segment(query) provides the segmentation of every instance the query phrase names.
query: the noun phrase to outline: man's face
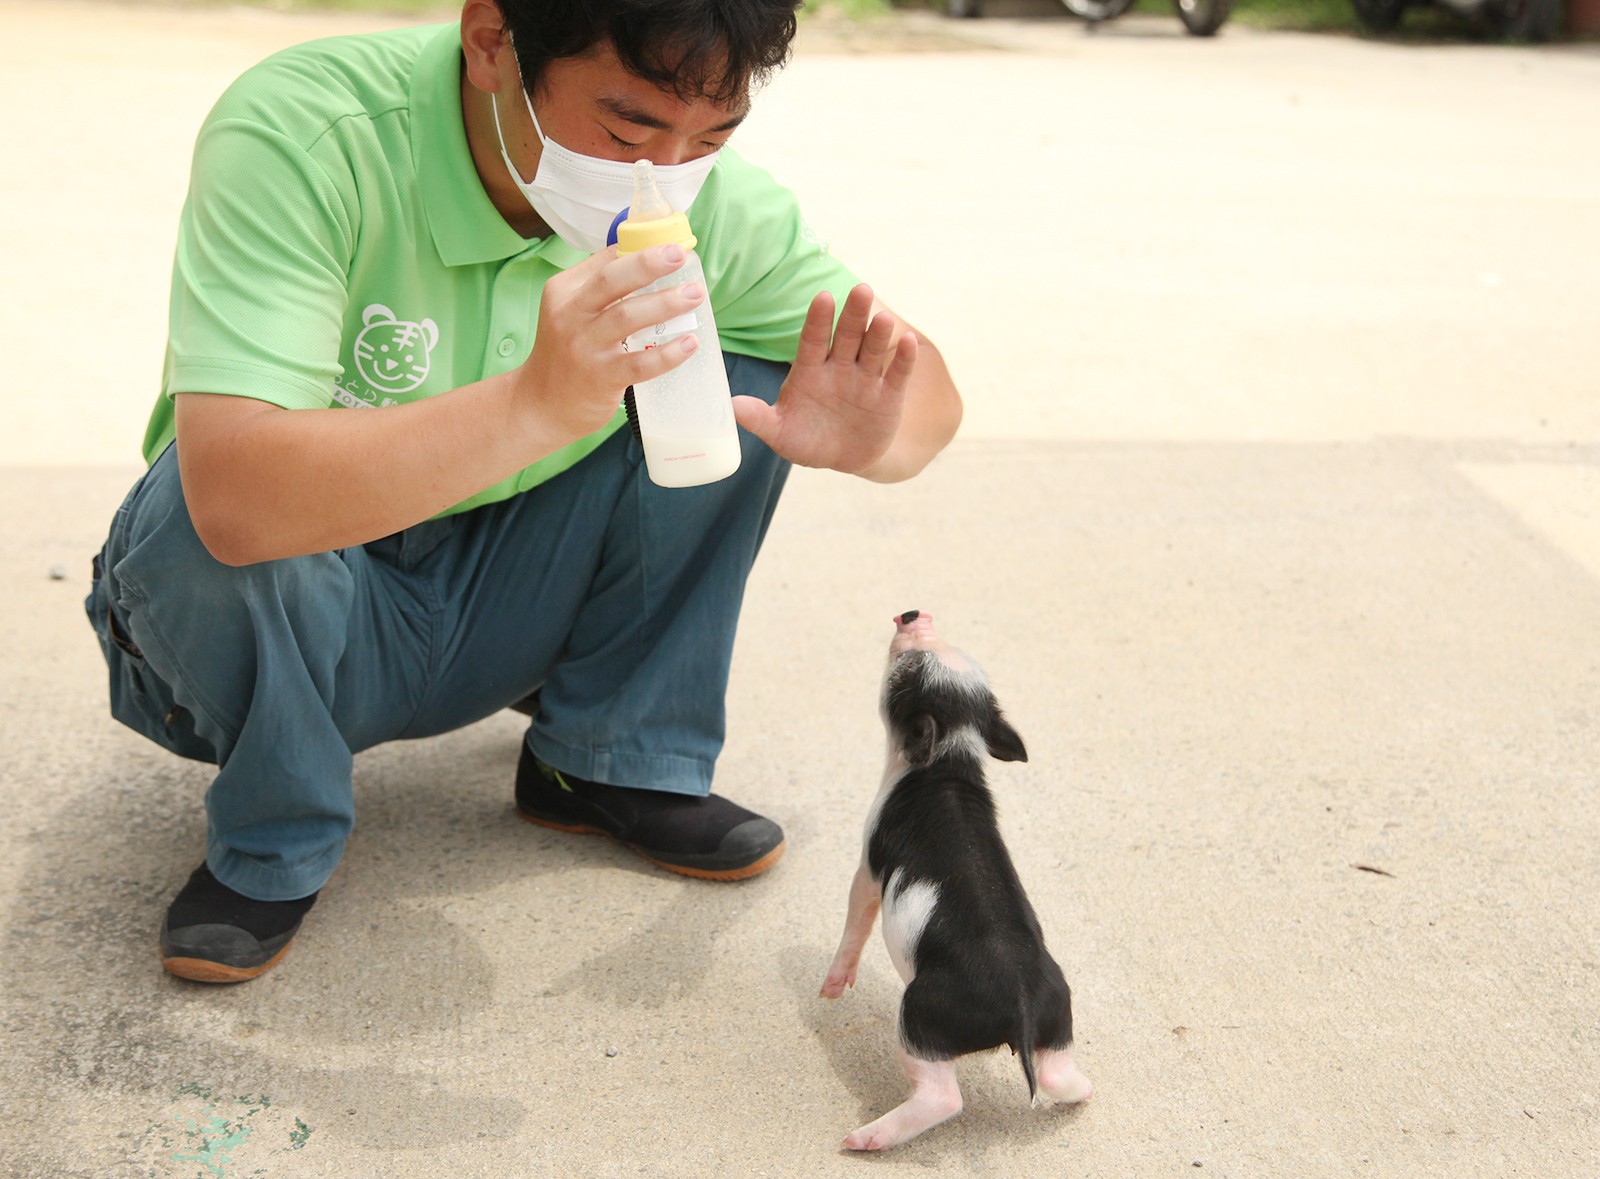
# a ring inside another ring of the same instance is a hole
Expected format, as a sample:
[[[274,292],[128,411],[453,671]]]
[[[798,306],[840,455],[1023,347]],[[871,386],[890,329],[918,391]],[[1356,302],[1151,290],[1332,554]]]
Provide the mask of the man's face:
[[[586,155],[620,161],[647,159],[666,167],[700,158],[721,148],[750,109],[748,96],[726,105],[702,97],[688,103],[627,71],[608,43],[583,57],[559,59],[548,64],[531,98],[544,134],[567,149]]]

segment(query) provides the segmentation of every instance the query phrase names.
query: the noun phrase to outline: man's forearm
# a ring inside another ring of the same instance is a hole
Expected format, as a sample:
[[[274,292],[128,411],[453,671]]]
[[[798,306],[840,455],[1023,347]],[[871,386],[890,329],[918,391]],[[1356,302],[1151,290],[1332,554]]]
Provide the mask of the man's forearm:
[[[859,472],[860,476],[875,482],[888,483],[903,481],[917,475],[953,439],[962,418],[963,410],[961,399],[942,356],[927,338],[918,332],[916,366],[908,382],[900,426],[888,450],[868,468]]]
[[[178,453],[187,504],[202,542],[221,562],[239,565],[363,544],[428,519],[603,427],[615,416],[624,387],[658,377],[687,359],[695,340],[629,352],[620,344],[636,332],[686,313],[705,299],[704,284],[686,283],[650,293],[641,290],[684,263],[683,249],[670,243],[622,256],[607,248],[549,279],[541,293],[536,344],[530,356],[513,371],[404,405],[375,409],[287,410],[245,397],[186,392],[176,395]]]
[[[582,436],[530,411],[514,395],[511,373],[413,403],[373,410],[286,410],[244,398],[180,393],[177,398],[178,451],[187,503],[201,540],[221,562],[237,565],[331,550],[368,542],[423,521],[511,475]]]

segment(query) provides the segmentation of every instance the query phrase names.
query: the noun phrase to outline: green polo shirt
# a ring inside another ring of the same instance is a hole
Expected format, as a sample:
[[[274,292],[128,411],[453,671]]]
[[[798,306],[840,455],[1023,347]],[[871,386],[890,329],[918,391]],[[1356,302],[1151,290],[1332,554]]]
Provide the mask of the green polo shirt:
[[[247,396],[289,409],[343,407],[359,412],[428,397],[514,368],[526,359],[534,342],[541,291],[547,279],[586,256],[558,238],[524,239],[494,209],[479,180],[468,148],[460,103],[460,29],[454,24],[327,39],[285,50],[245,73],[221,98],[200,130],[178,237],[162,390],[149,423],[142,452],[151,463],[174,438],[172,394],[192,391]],[[725,147],[690,213],[724,350],[774,360],[792,362],[807,306],[818,290],[832,290],[840,307],[856,279],[806,226],[794,195]],[[622,424],[621,410],[610,424],[451,509],[457,511],[510,497],[576,464]]]

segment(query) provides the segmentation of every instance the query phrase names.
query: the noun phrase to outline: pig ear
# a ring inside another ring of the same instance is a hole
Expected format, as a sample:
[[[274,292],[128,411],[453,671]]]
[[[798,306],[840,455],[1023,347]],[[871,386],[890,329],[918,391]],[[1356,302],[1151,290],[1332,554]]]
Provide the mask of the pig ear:
[[[995,709],[984,729],[984,737],[990,755],[998,761],[1027,762],[1027,754],[1021,737],[999,711]]]
[[[905,751],[907,762],[914,767],[923,767],[930,763],[939,740],[938,726],[933,717],[927,714],[920,714],[912,719],[908,732]]]

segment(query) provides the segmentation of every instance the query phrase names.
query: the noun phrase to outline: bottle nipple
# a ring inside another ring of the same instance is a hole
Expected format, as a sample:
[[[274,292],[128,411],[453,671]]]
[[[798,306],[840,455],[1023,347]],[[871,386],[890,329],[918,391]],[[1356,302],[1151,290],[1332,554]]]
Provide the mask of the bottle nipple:
[[[633,166],[633,176],[634,192],[629,214],[629,220],[651,221],[670,217],[674,211],[661,192],[656,179],[653,162],[647,159],[640,159]]]
[[[673,210],[660,189],[652,160],[642,159],[633,164],[634,195],[626,216],[616,227],[618,255],[640,251],[654,245],[677,243],[687,249],[693,249],[697,241],[684,214]]]

